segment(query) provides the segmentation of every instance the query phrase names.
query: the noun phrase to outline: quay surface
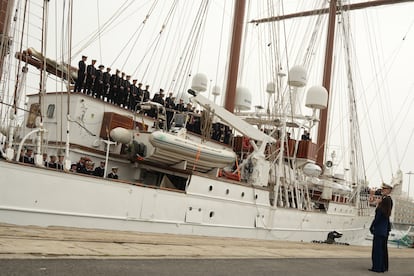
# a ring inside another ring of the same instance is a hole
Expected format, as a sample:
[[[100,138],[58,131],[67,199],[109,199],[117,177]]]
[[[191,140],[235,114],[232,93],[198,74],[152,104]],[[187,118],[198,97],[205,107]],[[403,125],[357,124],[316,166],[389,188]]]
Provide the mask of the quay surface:
[[[368,269],[371,264],[371,246],[351,246],[279,241],[265,241],[261,240],[158,234],[58,227],[21,226],[0,224],[0,275],[7,275],[157,275],[265,275],[271,273],[284,273],[281,275],[373,275]],[[390,270],[386,275],[414,275],[414,248],[389,248]]]

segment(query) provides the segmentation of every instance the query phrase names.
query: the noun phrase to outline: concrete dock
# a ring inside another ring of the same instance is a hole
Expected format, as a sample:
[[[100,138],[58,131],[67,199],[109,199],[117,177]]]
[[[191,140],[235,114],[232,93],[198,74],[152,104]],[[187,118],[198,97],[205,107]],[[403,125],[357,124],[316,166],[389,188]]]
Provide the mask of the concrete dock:
[[[232,275],[236,273],[240,275],[262,275],[270,273],[289,273],[289,275],[349,275],[354,272],[358,275],[373,275],[369,270],[370,266],[371,246],[350,246],[280,241],[269,241],[244,239],[173,235],[71,228],[23,226],[0,224],[0,275],[51,275],[55,274],[33,274],[39,266],[49,267],[49,273],[54,264],[57,268],[66,267],[73,267],[67,274],[62,270],[59,275],[74,275],[74,270],[85,267],[75,275],[92,275],[87,267],[95,271],[97,267],[104,270],[99,272],[100,275],[115,275],[122,272],[104,274],[105,271],[115,271],[109,266],[117,267],[122,263],[125,270],[129,267],[130,271],[123,270],[123,275],[135,274],[136,264],[140,267],[140,275],[152,274],[161,275],[176,275],[174,271],[182,275]],[[390,268],[388,275],[414,275],[414,248],[389,248]],[[183,263],[187,263],[186,270],[182,270]],[[61,262],[67,266],[57,265]],[[248,268],[255,268],[251,272]]]

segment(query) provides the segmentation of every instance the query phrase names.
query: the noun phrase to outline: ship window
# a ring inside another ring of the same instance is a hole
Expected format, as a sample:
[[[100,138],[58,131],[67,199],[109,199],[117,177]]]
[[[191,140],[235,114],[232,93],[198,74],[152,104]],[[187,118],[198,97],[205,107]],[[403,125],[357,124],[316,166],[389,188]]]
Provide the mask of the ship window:
[[[226,189],[226,194],[229,194],[229,189]]]
[[[209,189],[210,192],[211,190],[212,192],[213,188],[210,184]]]
[[[258,195],[256,193],[255,198],[256,199],[258,199]]]
[[[56,104],[49,104],[47,110],[47,116],[48,118],[52,118],[54,117],[55,105]]]
[[[241,194],[241,197],[244,197],[245,193],[243,191]]]
[[[214,215],[214,212],[212,210],[209,215],[211,219]]]

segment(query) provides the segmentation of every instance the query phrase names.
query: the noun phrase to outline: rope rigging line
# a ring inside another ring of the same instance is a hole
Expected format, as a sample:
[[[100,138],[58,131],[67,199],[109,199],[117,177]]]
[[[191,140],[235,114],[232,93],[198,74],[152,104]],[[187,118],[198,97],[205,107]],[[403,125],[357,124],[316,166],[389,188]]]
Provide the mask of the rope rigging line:
[[[359,125],[359,118],[358,118],[355,88],[351,63],[351,47],[349,21],[349,13],[342,12],[340,16],[342,24],[338,25],[342,27],[344,47],[346,56],[346,73],[348,82],[350,110],[351,118],[351,124],[350,128],[351,132],[351,144],[352,150],[350,151],[353,156],[350,157],[351,166],[354,166],[354,170],[350,171],[356,171],[357,173],[354,180],[356,183],[360,179],[366,179],[365,170],[365,166],[364,159],[362,154],[361,133]],[[359,166],[361,166],[362,170],[358,170]],[[363,175],[359,175],[360,171]]]
[[[164,66],[165,63],[159,61],[157,67],[155,70],[156,72],[160,72],[160,74],[154,74],[154,81],[158,81],[161,85],[161,83],[167,87],[168,85],[168,91],[172,92],[172,85],[174,81],[169,78],[174,70],[172,66]],[[175,43],[175,48],[168,44],[164,42],[161,52],[162,53],[159,58],[160,61],[165,60],[170,60],[176,56],[176,49],[179,49],[179,43]],[[175,28],[174,34],[172,31],[166,33],[168,34],[164,37],[164,41],[169,41],[173,38],[178,38],[180,32],[181,34],[180,28]],[[178,13],[178,9],[174,8],[172,12],[172,16]],[[178,6],[178,2],[174,3]],[[172,22],[169,24],[171,25],[174,23]],[[176,23],[180,25],[180,22]]]
[[[159,46],[161,40],[164,36],[165,30],[168,25],[169,27],[169,23],[175,10],[177,6],[177,1],[174,1],[174,2],[170,8],[165,19],[164,20],[160,29],[157,36],[145,52],[141,59],[138,63],[133,73],[135,75],[144,61],[147,56],[151,51],[152,49],[152,52],[149,57],[149,59],[146,65],[143,73],[141,77],[142,79],[146,78],[147,74],[159,48],[158,46]]]
[[[21,69],[21,59],[18,60],[16,79],[14,93],[13,101],[14,111],[15,116],[17,113],[17,102],[19,98],[18,97],[17,93],[19,85],[19,80]],[[24,16],[23,14],[22,30],[21,34],[19,51],[22,52],[23,50],[23,42],[24,32],[26,24],[26,13],[27,9],[28,1],[26,0],[24,6],[24,11],[23,9]]]
[[[225,8],[223,8],[222,11],[221,20],[220,35],[218,52],[216,70],[215,81],[215,85],[217,85],[218,76],[221,54],[222,43],[223,37],[224,24],[225,14]]]
[[[413,128],[409,137],[407,144],[403,153],[403,155],[400,162],[398,167],[400,168],[401,166],[401,164],[405,158],[406,155],[408,151],[409,146],[414,134],[414,128]]]
[[[187,49],[185,46],[180,57],[180,61],[176,68],[173,79],[179,79],[181,80],[175,83],[174,89],[180,91],[178,96],[181,97],[186,86],[186,84],[190,79],[184,76],[192,76],[190,69],[193,63],[193,59],[196,52],[196,49],[200,40],[198,39],[200,34],[202,33],[201,30],[205,24],[209,1],[203,1],[200,5],[199,9],[196,16],[196,20],[193,24],[190,31],[189,35],[186,41]],[[179,76],[183,76],[181,79]]]
[[[137,43],[139,38],[140,38],[143,31],[146,23],[150,17],[156,6],[158,2],[159,1],[154,1],[148,12],[146,14],[145,18],[141,23],[141,24],[136,30],[119,53],[112,63],[111,68],[113,65],[123,52],[131,41],[135,37],[134,43],[132,45],[130,51],[129,51],[121,68],[121,72],[126,65]],[[135,71],[134,70],[133,75],[137,72]]]
[[[378,87],[381,87],[376,80],[378,79],[378,75],[382,74],[385,78],[391,71],[396,58],[400,52],[405,41],[406,36],[413,25],[411,24],[408,31],[404,34],[402,39],[400,43],[386,60],[384,64],[380,66],[372,82],[368,84],[367,89],[374,83],[376,83]],[[376,145],[374,136],[373,125],[368,115],[363,120],[367,119],[369,123],[367,124],[370,129],[369,136],[371,141],[371,145],[373,149],[374,157],[369,161],[368,169],[372,163],[372,159],[375,159],[377,171],[381,173],[380,165],[383,159],[378,156],[383,146],[386,146],[385,140],[382,141],[379,148],[375,148],[375,144]],[[393,138],[390,140],[395,140],[402,127],[404,123],[405,119],[404,119],[401,124],[397,131],[392,131],[392,126],[388,132],[386,127],[384,127],[387,133],[394,133]],[[372,99],[371,103],[368,104],[366,100],[364,102],[367,110],[371,109],[369,108],[373,103],[378,97]],[[402,162],[398,155],[398,149],[397,152],[397,162],[400,163]],[[407,99],[403,101],[403,106],[409,103]],[[403,110],[405,108],[400,108],[397,117],[399,117],[399,115]],[[387,148],[386,153],[389,153],[391,147]],[[365,97],[365,93],[361,94]],[[378,88],[379,92],[382,89]],[[386,70],[386,73],[382,72]],[[407,109],[407,114],[409,111]]]
[[[382,97],[378,97],[380,100],[377,102],[378,106],[378,109],[382,111],[379,115],[380,115],[381,120],[380,120],[383,124],[383,128],[385,129],[387,128],[385,124],[387,122],[386,118],[391,118],[391,109],[389,105],[386,109],[388,100],[384,103],[381,99],[387,99],[387,94],[389,93],[384,93],[383,84],[382,86],[378,79],[384,80],[387,74],[380,70],[378,73],[379,77],[375,78],[376,87],[378,88],[378,92],[384,96]],[[387,132],[384,135],[384,140],[387,149],[391,148],[391,142],[394,139],[391,137],[391,133]],[[374,53],[379,52],[378,48],[382,46],[377,43],[373,44],[369,43],[370,50]],[[374,66],[374,68],[381,68],[377,63],[380,59],[377,55],[377,57],[372,56],[371,62]],[[392,171],[394,170],[392,165],[391,158],[386,158]],[[384,159],[380,160],[380,164],[381,164]],[[397,148],[397,143],[393,145]],[[387,116],[385,117],[385,112],[387,112]],[[393,132],[391,127],[390,132]],[[375,52],[373,46],[375,46]],[[375,32],[373,35],[376,36]],[[381,179],[383,181],[382,176]]]
[[[74,49],[78,47],[79,47],[79,50],[75,52],[72,56],[72,57],[80,55],[82,51],[88,47],[91,44],[101,35],[105,33],[110,30],[109,28],[120,18],[122,18],[121,15],[128,10],[129,7],[133,4],[133,0],[125,0],[125,1],[115,12],[102,26],[100,30],[96,30],[89,35],[84,39],[79,42],[73,47]],[[132,1],[131,4],[127,2]],[[81,43],[83,43],[84,44],[82,46]],[[84,43],[81,41],[85,41],[86,40]]]
[[[96,0],[97,10],[98,29],[98,32],[99,36],[98,34],[99,50],[100,59],[102,62],[102,50],[101,41],[101,37],[100,32],[101,34],[100,27],[100,12],[99,3],[98,1],[100,0]]]

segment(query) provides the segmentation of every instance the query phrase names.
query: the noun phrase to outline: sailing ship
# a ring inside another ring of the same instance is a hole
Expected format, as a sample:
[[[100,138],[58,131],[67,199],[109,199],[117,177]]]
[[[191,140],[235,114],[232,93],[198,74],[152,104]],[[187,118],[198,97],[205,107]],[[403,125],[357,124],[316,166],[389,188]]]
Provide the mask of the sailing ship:
[[[238,0],[234,3],[235,17],[225,102],[224,107],[201,94],[208,89],[209,81],[204,74],[192,74],[187,97],[202,110],[199,114],[173,111],[150,101],[141,101],[132,110],[83,93],[74,93],[73,85],[77,77],[69,59],[66,63],[48,59],[44,53],[31,49],[17,51],[15,57],[42,70],[40,94],[28,96],[28,110],[24,110],[24,124],[19,126],[17,122],[19,95],[14,92],[14,101],[2,107],[2,130],[4,146],[0,163],[0,174],[8,178],[0,183],[0,222],[23,225],[62,226],[179,234],[299,241],[325,240],[329,232],[336,231],[342,233],[341,242],[357,243],[365,239],[370,224],[372,212],[369,202],[369,189],[365,174],[357,171],[361,161],[356,140],[351,147],[352,173],[348,176],[334,173],[335,158],[326,159],[324,154],[330,83],[331,51],[327,56],[323,85],[309,88],[305,103],[312,115],[298,114],[294,102],[284,102],[281,95],[264,115],[250,111],[251,96],[243,89],[237,89],[238,68],[246,1]],[[104,178],[71,172],[70,167],[85,155],[95,161],[106,160]],[[293,66],[287,76],[288,96],[307,86],[307,74],[305,66]],[[46,71],[66,80],[66,91],[45,93]],[[64,171],[44,167],[42,154],[47,148],[48,154],[65,155]],[[272,81],[267,84],[268,95],[275,95],[282,83],[283,71],[272,72]],[[330,1],[329,12],[330,22],[335,24],[335,16],[350,8],[341,5],[341,1]],[[34,150],[34,165],[18,161],[27,146]],[[4,27],[8,24],[13,10],[13,1],[1,0],[2,8],[7,7]],[[110,179],[106,177],[111,167],[118,167],[121,174],[120,179]],[[214,140],[211,134],[213,125],[229,130]],[[301,135],[304,129],[310,132],[318,130],[317,141]],[[196,130],[187,128],[191,119],[199,120],[202,127]],[[333,25],[329,30],[328,47],[332,48],[334,29]],[[166,121],[168,111],[174,113],[169,126]],[[353,130],[357,130],[355,116],[353,122]]]

